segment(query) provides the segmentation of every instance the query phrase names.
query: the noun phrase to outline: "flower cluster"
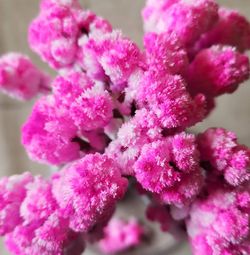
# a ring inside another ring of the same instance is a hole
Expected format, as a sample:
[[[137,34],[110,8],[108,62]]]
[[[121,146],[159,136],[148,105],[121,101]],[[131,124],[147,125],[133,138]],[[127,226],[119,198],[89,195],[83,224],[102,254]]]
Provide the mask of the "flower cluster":
[[[142,12],[145,32],[143,49],[139,48],[132,40],[123,35],[121,31],[113,29],[108,21],[81,7],[77,0],[41,0],[39,15],[32,22],[29,28],[29,42],[31,49],[35,52],[59,74],[53,79],[42,72],[26,57],[16,52],[0,57],[0,90],[22,100],[28,100],[42,93],[22,129],[22,142],[31,160],[55,166],[60,170],[47,179],[27,173],[20,176],[6,177],[0,181],[0,234],[4,236],[7,248],[15,255],[81,255],[86,243],[99,240],[100,249],[105,253],[111,254],[126,250],[139,244],[144,233],[142,226],[136,221],[110,220],[118,202],[123,198],[128,186],[128,178],[139,187],[142,195],[146,196],[150,203],[146,210],[148,220],[159,222],[162,230],[174,233],[181,229],[187,231],[194,254],[214,255],[249,254],[250,209],[249,205],[250,197],[249,185],[250,177],[250,148],[239,143],[234,133],[221,128],[212,128],[198,135],[191,134],[188,128],[205,119],[215,107],[217,97],[235,91],[250,75],[250,63],[245,51],[250,48],[250,23],[238,12],[221,7],[213,0],[148,0]]]

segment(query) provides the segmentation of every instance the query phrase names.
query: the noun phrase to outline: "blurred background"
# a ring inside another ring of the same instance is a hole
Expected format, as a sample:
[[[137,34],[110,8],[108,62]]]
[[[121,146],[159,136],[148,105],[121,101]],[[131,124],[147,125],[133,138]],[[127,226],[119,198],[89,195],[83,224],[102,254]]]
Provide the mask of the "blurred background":
[[[36,164],[30,161],[20,143],[20,128],[30,112],[33,102],[27,103],[20,103],[6,97],[8,96],[0,95],[0,176],[9,175],[25,171],[29,171],[46,174],[48,170],[46,166]],[[35,63],[49,72],[51,72],[45,64],[41,63],[38,57],[29,50],[27,42],[27,28],[29,23],[36,15],[38,11],[39,0],[0,0],[0,55],[6,52],[11,51],[22,52],[30,55],[33,59]],[[219,98],[216,111],[211,114],[207,120],[193,128],[197,132],[213,126],[223,127],[236,132],[239,138],[240,142],[250,146],[250,81],[242,86],[237,92],[232,95],[224,96]],[[142,44],[142,24],[140,16],[140,12],[145,0],[136,0],[132,1],[124,0],[81,0],[83,6],[94,11],[98,14],[108,19],[114,27],[122,29],[125,34],[134,40],[140,45]],[[146,246],[145,251],[132,251],[128,254],[158,255],[156,254],[190,255],[187,245],[173,245],[172,239],[168,236],[164,234],[156,233],[150,249]],[[249,0],[220,0],[219,3],[229,7],[237,9],[250,19],[250,4]],[[133,214],[135,210],[137,214],[143,215],[143,209],[141,212],[137,202],[134,203],[128,211],[119,210],[121,214]],[[4,255],[8,254],[0,244],[0,254]],[[86,252],[87,255],[99,253]],[[168,246],[171,249],[167,250]]]

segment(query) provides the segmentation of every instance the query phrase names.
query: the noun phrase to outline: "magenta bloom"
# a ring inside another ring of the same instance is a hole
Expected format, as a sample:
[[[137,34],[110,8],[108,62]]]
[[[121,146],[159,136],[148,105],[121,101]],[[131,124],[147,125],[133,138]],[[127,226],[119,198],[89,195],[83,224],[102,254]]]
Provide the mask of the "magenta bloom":
[[[80,255],[84,249],[84,244],[83,240],[81,241],[82,245],[81,250],[79,250],[79,246],[76,242],[77,247],[71,247],[74,243],[74,239],[78,238],[73,235],[67,227],[67,220],[59,217],[57,213],[53,213],[49,217],[43,224],[39,221],[35,221],[31,223],[24,223],[16,227],[14,231],[5,237],[5,243],[8,248],[13,254],[18,255],[28,254],[31,255],[37,255],[41,254],[48,255],[70,255],[68,252],[69,250],[75,252],[70,254]]]
[[[187,68],[188,64],[188,58],[186,50],[175,34],[162,33],[158,35],[155,33],[147,33],[144,37],[144,46],[146,50],[146,57],[148,65],[151,70],[162,71],[167,72],[173,74],[184,74]]]
[[[169,129],[178,128],[182,128],[186,127],[191,126],[203,119],[206,112],[205,108],[206,104],[204,95],[200,94],[196,95],[193,99],[187,90],[185,80],[181,76],[175,75],[168,75],[162,72],[149,71],[145,73],[145,74],[141,82],[141,86],[139,89],[138,97],[138,101],[144,106],[152,111],[161,124],[162,127]]]
[[[168,204],[174,204],[178,206],[182,206],[187,203],[193,200],[200,191],[202,184],[202,176],[199,164],[199,153],[196,147],[195,138],[193,135],[186,135],[185,133],[181,133],[165,140],[153,142],[153,143],[144,145],[140,155],[134,166],[135,176],[137,180],[142,186],[145,189],[157,194],[156,197],[161,201]]]
[[[237,52],[235,48],[227,46],[214,46],[210,48],[200,51],[195,58],[193,62],[189,65],[188,72],[188,82],[191,89],[193,93],[203,93],[209,96],[213,97],[218,96],[225,93],[232,93],[238,88],[239,84],[243,82],[249,78],[250,72],[250,67],[249,60],[247,56]]]
[[[45,180],[40,177],[35,177],[33,181],[33,182],[30,183],[26,185],[26,196],[22,202],[21,208],[20,209],[20,213],[24,220],[28,223],[30,223],[36,221],[47,219],[57,208],[57,204],[53,196],[52,195],[52,189],[51,184],[50,182]]]
[[[49,92],[49,77],[35,66],[27,56],[17,53],[8,53],[10,54],[3,55],[0,59],[0,91],[1,91],[19,100],[29,100],[36,96],[40,93]]]
[[[120,219],[112,219],[104,230],[104,238],[99,242],[99,246],[101,251],[106,254],[115,254],[124,251],[128,250],[130,248],[138,246],[142,241],[142,238],[144,234],[144,229],[142,225],[134,219],[130,219],[129,221],[125,221]]]
[[[25,173],[21,175],[15,175],[11,177],[5,177],[0,180],[0,236],[4,235],[14,230],[17,225],[22,223],[23,219],[21,217],[19,212],[21,204],[25,198],[27,190],[25,186],[33,181],[32,175],[28,173]]]
[[[217,44],[230,45],[236,47],[239,51],[243,52],[246,50],[250,49],[250,22],[236,10],[231,10],[223,7],[219,7],[219,20],[216,24],[208,33],[204,34],[198,42],[196,46],[198,50],[212,46]]]
[[[73,140],[77,134],[77,129],[76,127],[63,108],[57,108],[55,100],[53,96],[48,96],[42,98],[36,103],[28,120],[24,125],[22,129],[22,142],[28,153],[31,158],[45,163],[56,164],[54,165],[65,163],[74,160],[80,156],[80,145]]]
[[[174,31],[178,37],[184,44],[188,46],[195,42],[203,33],[208,31],[216,23],[218,16],[218,5],[212,0],[193,0],[189,1],[181,0],[169,0],[156,1],[148,0],[146,7],[143,11],[144,29],[149,32],[153,32],[155,31],[159,33],[166,32],[170,34]]]
[[[106,91],[103,83],[99,82],[94,82],[83,73],[81,72],[71,72],[63,76],[56,78],[52,85],[53,89],[57,107],[65,108],[66,113],[73,121],[79,130],[94,130],[103,127],[108,124],[112,117],[113,104],[112,99],[107,90]]]
[[[208,172],[212,170],[215,174],[224,176],[225,180],[230,184],[234,186],[237,186],[250,179],[250,149],[245,146],[238,143],[235,133],[226,130],[222,128],[212,128],[201,134],[198,137],[198,142],[199,148],[201,155],[201,159],[204,163],[205,168],[207,167]]]
[[[66,167],[53,177],[53,193],[63,214],[67,217],[69,217],[70,223],[70,228],[78,232],[89,232],[96,224],[100,224],[109,220],[115,208],[117,201],[122,198],[127,188],[127,180],[121,176],[120,170],[113,160],[104,155],[94,154],[90,154],[72,164]]]
[[[193,250],[194,255],[202,254],[206,255],[215,254],[248,254],[250,248],[249,243],[249,191],[247,187],[234,190],[226,189],[217,189],[211,190],[209,195],[207,198],[198,200],[192,206],[190,214],[190,218],[187,222],[187,227]]]

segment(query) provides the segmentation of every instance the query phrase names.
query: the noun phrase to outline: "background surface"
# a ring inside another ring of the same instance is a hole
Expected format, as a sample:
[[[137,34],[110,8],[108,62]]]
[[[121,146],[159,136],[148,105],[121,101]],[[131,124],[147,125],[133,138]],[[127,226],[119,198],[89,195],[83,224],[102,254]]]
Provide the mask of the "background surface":
[[[27,156],[20,143],[20,128],[31,110],[32,102],[22,104],[15,101],[4,96],[0,95],[0,176],[9,175],[26,171],[32,171],[36,173],[47,173],[46,166],[38,165],[29,161]],[[45,65],[39,61],[38,57],[29,50],[27,42],[27,29],[29,22],[37,15],[39,0],[0,0],[0,54],[10,51],[15,51],[29,54],[35,61],[39,65],[47,70]],[[248,82],[239,89],[235,94],[221,97],[218,101],[218,106],[216,110],[207,120],[195,127],[195,131],[199,131],[212,126],[224,127],[236,132],[241,142],[250,146],[250,83]],[[145,0],[83,0],[82,2],[84,7],[91,9],[103,17],[108,18],[115,28],[121,28],[125,34],[132,38],[140,45],[142,41],[142,25],[140,17],[140,12]],[[249,0],[220,0],[219,3],[239,10],[250,19],[250,4]],[[156,249],[161,250],[165,247],[169,246],[169,238],[161,234],[155,243]],[[169,252],[164,254],[186,255],[190,254],[186,245],[177,245],[173,252]],[[7,255],[2,246],[0,244],[0,255]],[[156,252],[151,251],[147,248],[147,255],[156,255]],[[138,214],[137,204],[134,205]],[[138,254],[146,254],[146,252],[139,252]],[[135,251],[128,254],[137,254]],[[85,254],[89,255],[94,253],[90,252]],[[128,212],[132,214],[134,209]]]

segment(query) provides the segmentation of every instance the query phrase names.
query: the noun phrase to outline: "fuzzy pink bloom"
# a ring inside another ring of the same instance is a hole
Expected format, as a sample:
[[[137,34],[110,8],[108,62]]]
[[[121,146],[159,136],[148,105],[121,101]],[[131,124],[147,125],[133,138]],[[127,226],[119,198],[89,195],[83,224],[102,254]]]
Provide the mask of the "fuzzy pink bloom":
[[[26,187],[27,190],[25,199],[23,201],[20,209],[20,213],[24,220],[29,223],[35,221],[46,219],[56,210],[57,206],[57,204],[55,200],[52,195],[52,187],[50,182],[45,180],[40,177],[35,177],[35,178],[32,183],[29,183]]]
[[[203,165],[209,169],[206,170],[212,171],[218,175],[223,175],[226,181],[233,186],[237,186],[250,179],[250,149],[245,146],[238,143],[235,133],[226,130],[222,128],[211,128],[198,136],[198,143],[199,149],[201,153],[201,159],[205,164]]]
[[[221,94],[234,92],[238,87],[240,83],[241,83],[248,79],[250,74],[250,69],[249,60],[247,56],[242,54],[238,52],[233,48],[229,46],[214,46],[210,48],[203,50],[199,53],[197,55],[192,63],[190,64],[188,72],[188,77],[189,85],[192,91],[198,93],[200,92],[212,97],[221,95]]]
[[[144,229],[142,225],[134,219],[130,219],[129,221],[125,221],[120,219],[112,219],[104,230],[104,238],[99,242],[99,246],[101,251],[106,254],[115,254],[129,249],[137,246],[142,242],[142,238],[144,234]]]
[[[194,0],[190,1],[182,0],[171,1],[167,0],[163,1],[160,1],[160,4],[156,1],[149,0],[146,5],[146,7],[143,11],[144,27],[145,31],[162,33],[163,32],[170,33],[174,32],[182,42],[186,45],[192,45],[203,33],[208,31],[216,23],[218,16],[218,5],[212,0]]]
[[[64,109],[57,108],[55,101],[52,95],[47,97],[44,97],[37,101],[29,118],[22,128],[22,142],[30,157],[35,160],[45,163],[54,164],[62,164],[74,160],[80,156],[80,147],[78,143],[74,142],[77,133],[77,129],[72,121],[66,113]]]
[[[78,25],[76,20],[74,16],[73,9],[69,7],[60,5],[53,5],[45,11],[42,11],[39,15],[31,24],[29,30],[29,42],[32,49],[41,56],[43,60],[47,62],[53,67],[57,69],[69,66],[73,64],[75,60],[77,53],[77,39],[80,33]]]
[[[138,95],[137,95],[139,103],[149,109],[154,113],[161,123],[162,127],[170,129],[177,128],[184,128],[195,124],[203,119],[206,112],[206,104],[204,95],[200,94],[196,95],[193,99],[187,90],[185,81],[181,76],[175,75],[168,75],[163,72],[147,71],[145,75],[141,82]]]
[[[150,144],[146,144],[142,149],[139,157],[134,166],[135,176],[137,180],[142,186],[143,188],[157,194],[156,198],[165,203],[173,204],[180,206],[190,202],[200,191],[202,184],[202,177],[199,165],[199,153],[196,147],[195,138],[193,135],[189,135],[182,133],[161,141],[157,141]]]
[[[155,116],[145,109],[137,111],[135,117],[129,121],[123,124],[119,130],[117,135],[117,139],[110,143],[106,150],[106,154],[110,157],[114,159],[121,168],[123,175],[134,175],[134,164],[137,158],[139,157],[141,149],[145,143],[149,143],[162,137],[161,131],[162,130]]]
[[[17,53],[11,53],[1,56],[0,61],[0,91],[1,91],[17,99],[22,100],[29,100],[41,93],[49,91],[49,77],[35,66],[27,56]]]
[[[80,247],[76,242],[77,248],[76,246],[74,250],[74,239],[78,237],[75,237],[73,240],[71,231],[68,228],[68,223],[67,219],[62,218],[56,213],[52,213],[49,217],[44,223],[41,221],[34,221],[30,223],[25,222],[21,225],[17,226],[13,232],[5,236],[5,243],[9,251],[16,255],[63,255],[65,254],[70,255],[67,251],[75,251],[74,255],[79,255],[83,252],[84,248],[84,242],[85,241],[81,240],[82,246],[79,252]]]
[[[249,248],[249,217],[250,209],[249,204],[250,198],[249,189],[242,187],[242,188],[234,190],[223,188],[219,189],[213,188],[210,192],[208,197],[196,201],[191,208],[190,217],[187,221],[187,229],[193,249],[193,255],[204,254],[204,255],[223,254],[248,254]],[[247,199],[248,203],[244,203]]]
[[[22,223],[23,219],[21,218],[19,210],[22,203],[25,198],[27,190],[26,191],[26,186],[33,181],[32,175],[28,173],[25,173],[21,175],[16,175],[9,177],[5,177],[0,180],[0,235],[4,235],[14,230],[17,225]]]
[[[113,212],[117,201],[122,198],[127,188],[127,180],[121,176],[120,170],[113,160],[104,155],[96,154],[90,154],[70,165],[54,176],[53,181],[53,193],[64,215],[70,219],[70,226],[74,231],[87,232],[91,231],[96,224],[100,224],[107,221]]]
[[[147,208],[146,214],[148,219],[151,221],[156,221],[160,223],[161,229],[164,232],[166,232],[170,230],[172,221],[168,207],[164,205],[150,204]]]
[[[86,36],[94,30],[97,31],[110,31],[111,27],[109,23],[103,19],[98,17],[93,13],[89,11],[81,10],[79,5],[71,1],[65,1],[61,0],[61,2],[55,1],[44,1],[41,6],[41,11],[37,18],[31,23],[29,30],[29,42],[31,47],[44,61],[49,63],[52,68],[59,69],[71,67],[78,63],[78,61],[81,55],[81,43],[82,37],[86,38]]]
[[[124,87],[131,74],[134,72],[142,60],[142,58],[140,50],[136,44],[124,36],[122,35],[120,31],[114,31],[111,33],[102,34],[98,33],[93,33],[83,46],[83,59],[85,64],[85,68],[90,76],[96,78],[105,80],[105,77],[108,77],[112,84],[111,85],[114,90],[121,91]]]
[[[187,53],[185,49],[175,34],[162,33],[158,35],[155,33],[147,33],[144,38],[144,46],[146,50],[146,57],[148,65],[151,70],[154,69],[157,71],[163,71],[168,72],[172,74],[182,74],[186,71],[188,64],[188,60]]]
[[[113,104],[112,99],[107,90],[106,91],[103,83],[99,82],[94,82],[87,77],[83,72],[70,72],[63,76],[56,78],[52,85],[54,91],[54,95],[58,106],[66,107],[67,115],[71,117],[76,126],[81,130],[92,130],[96,129],[101,128],[108,124],[112,117]]]
[[[235,47],[242,52],[246,50],[250,49],[250,22],[242,15],[238,11],[234,10],[227,9],[223,7],[220,7],[219,12],[219,20],[217,24],[209,32],[202,36],[202,38],[198,42],[196,46],[196,50],[200,50],[200,49],[209,47],[216,44],[230,45]]]

